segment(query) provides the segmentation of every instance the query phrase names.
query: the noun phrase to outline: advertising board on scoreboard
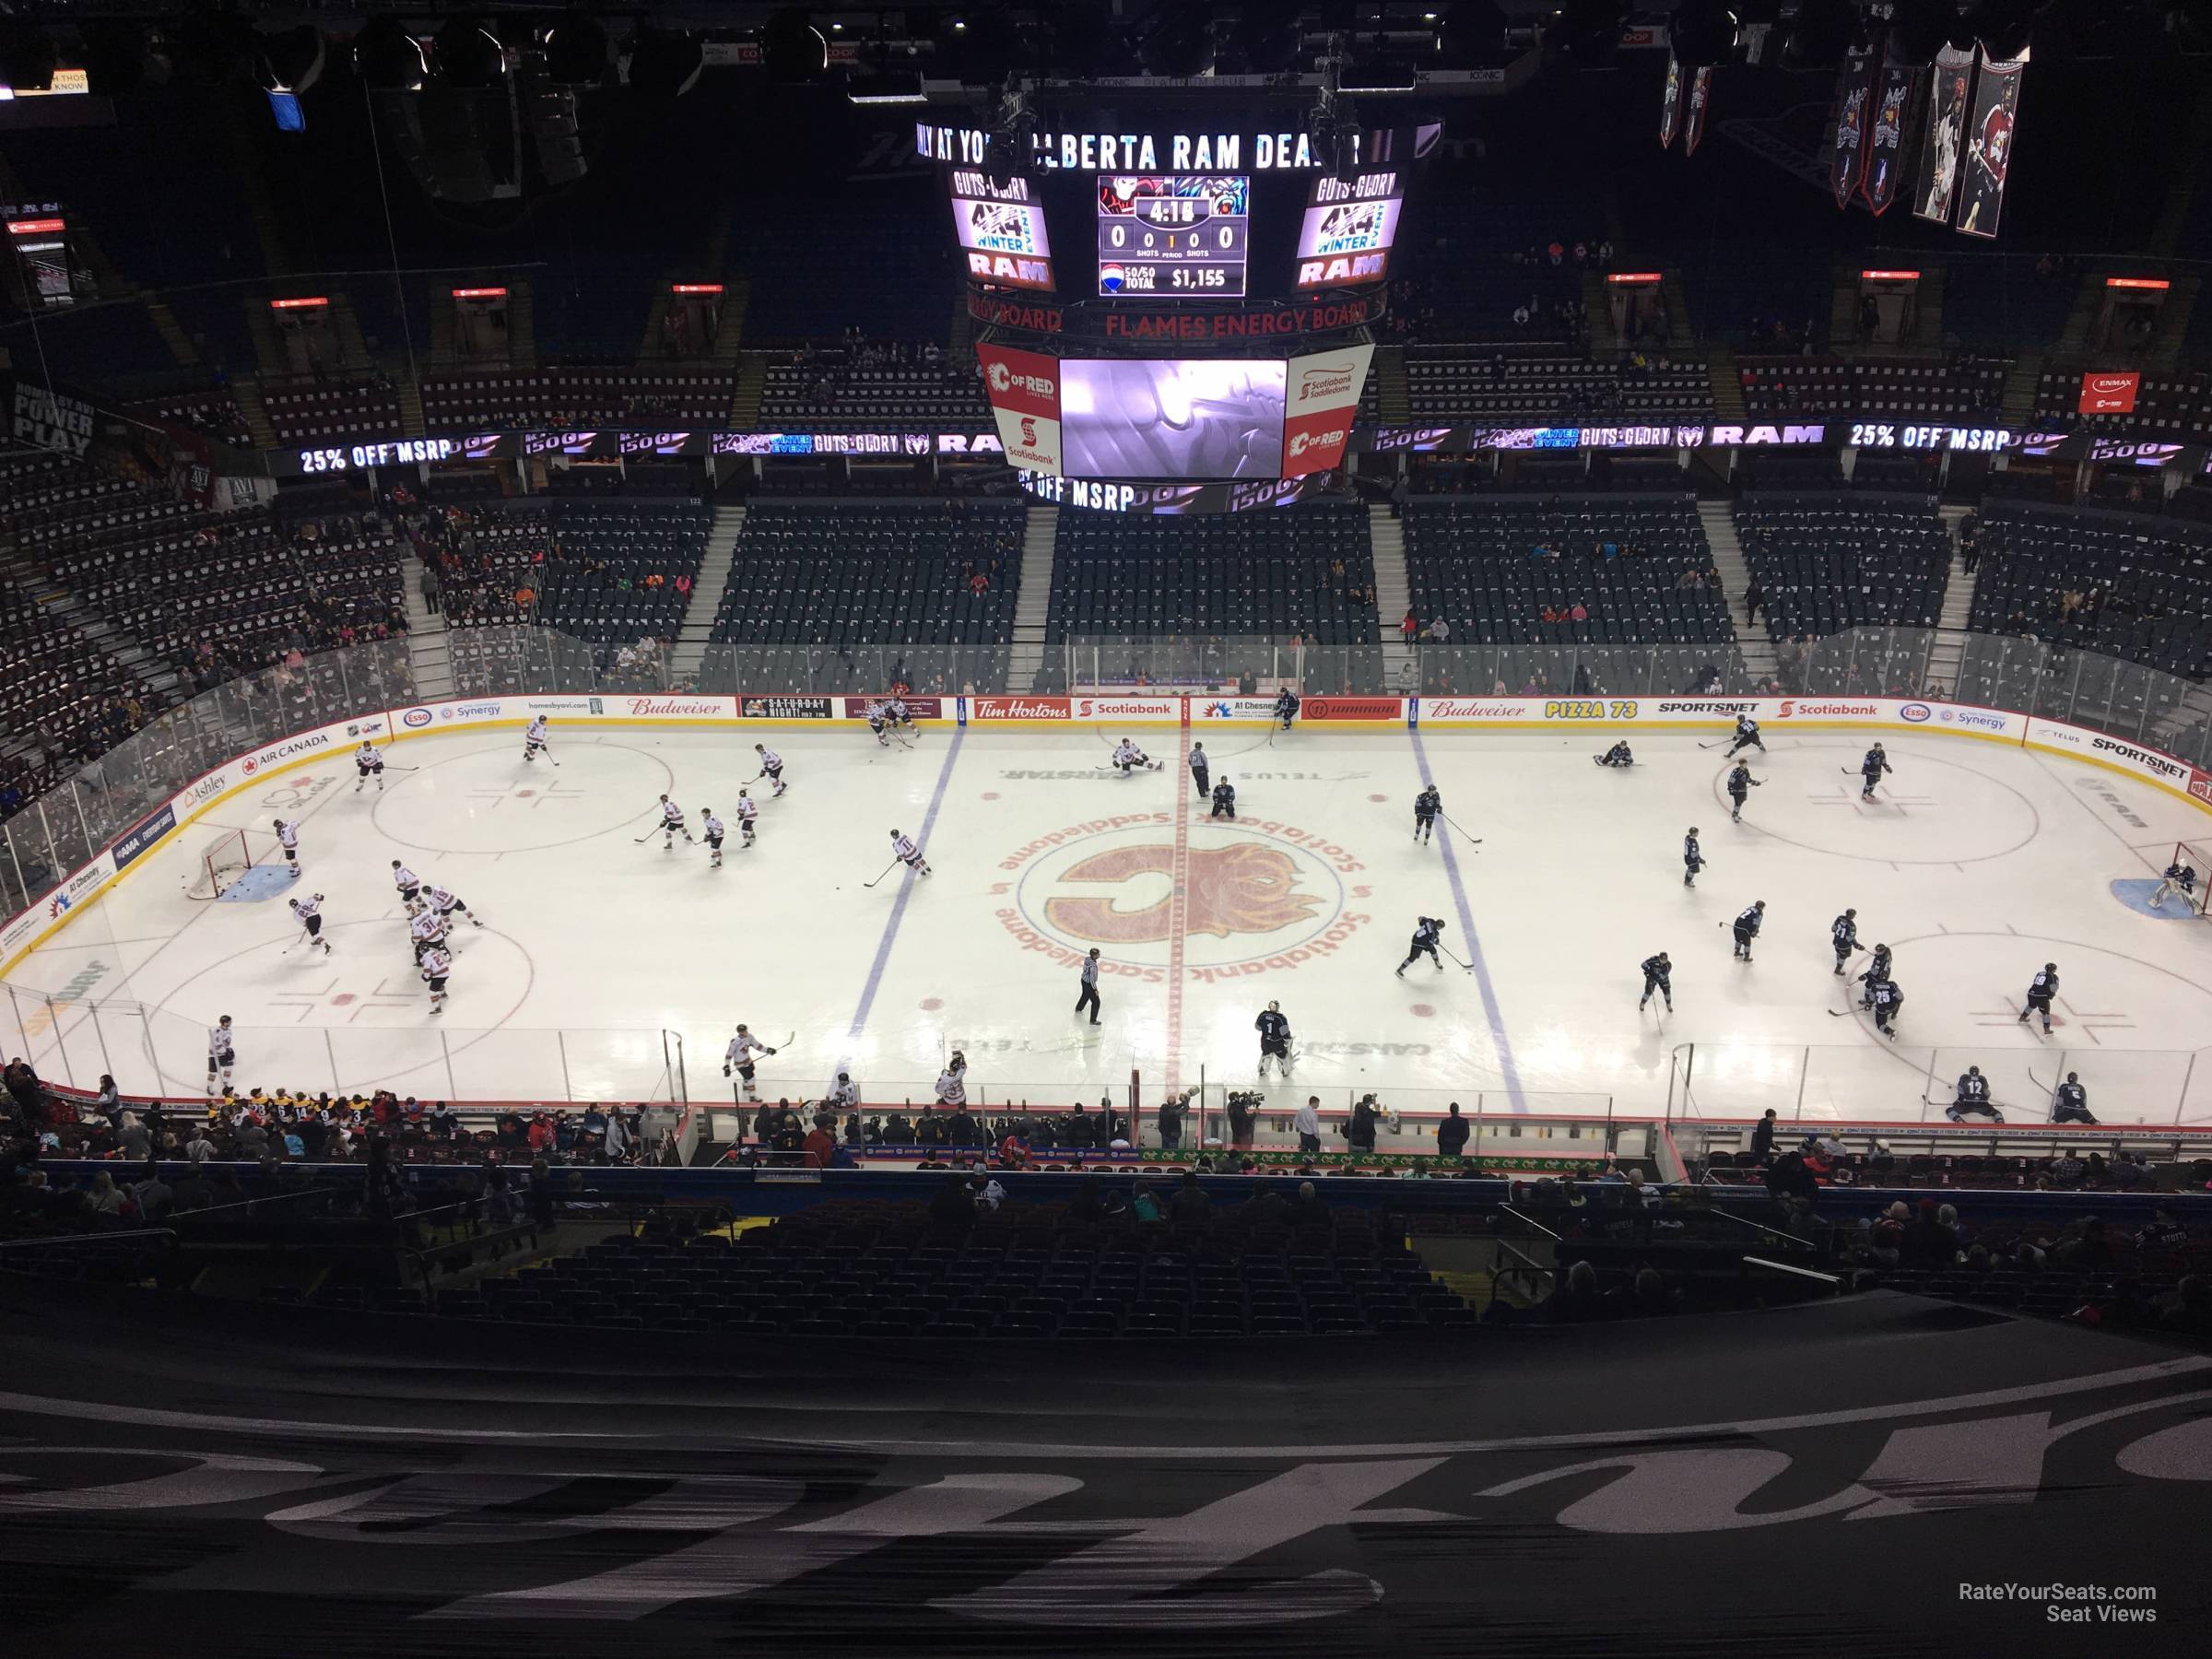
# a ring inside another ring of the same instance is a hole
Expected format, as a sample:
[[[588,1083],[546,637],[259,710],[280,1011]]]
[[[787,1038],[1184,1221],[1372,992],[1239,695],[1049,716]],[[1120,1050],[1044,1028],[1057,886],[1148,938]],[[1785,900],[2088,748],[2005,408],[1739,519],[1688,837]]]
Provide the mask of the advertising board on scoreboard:
[[[1300,291],[1379,282],[1385,278],[1403,206],[1403,174],[1396,169],[1382,169],[1345,177],[1324,172],[1314,179],[1300,229],[1294,286]]]
[[[1030,180],[1020,175],[995,180],[983,169],[955,169],[950,180],[956,230],[970,277],[986,285],[1051,292],[1056,287],[1042,204],[1033,199]]]

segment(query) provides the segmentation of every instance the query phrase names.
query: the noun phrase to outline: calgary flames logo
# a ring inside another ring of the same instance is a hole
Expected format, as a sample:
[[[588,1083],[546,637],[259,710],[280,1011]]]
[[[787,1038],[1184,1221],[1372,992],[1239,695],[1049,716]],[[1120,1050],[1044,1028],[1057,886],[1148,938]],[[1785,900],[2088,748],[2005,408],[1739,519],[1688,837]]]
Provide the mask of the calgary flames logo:
[[[1300,869],[1288,853],[1260,842],[1241,841],[1220,847],[1190,849],[1185,934],[1225,938],[1232,935],[1266,935],[1311,919],[1323,904],[1320,897],[1299,890]],[[1172,896],[1165,893],[1138,909],[1119,910],[1116,896],[1055,896],[1045,900],[1046,922],[1072,935],[1096,943],[1126,945],[1164,941],[1170,937]],[[1136,878],[1155,876],[1172,881],[1173,847],[1163,843],[1112,848],[1082,859],[1063,873],[1060,881],[1121,888]]]

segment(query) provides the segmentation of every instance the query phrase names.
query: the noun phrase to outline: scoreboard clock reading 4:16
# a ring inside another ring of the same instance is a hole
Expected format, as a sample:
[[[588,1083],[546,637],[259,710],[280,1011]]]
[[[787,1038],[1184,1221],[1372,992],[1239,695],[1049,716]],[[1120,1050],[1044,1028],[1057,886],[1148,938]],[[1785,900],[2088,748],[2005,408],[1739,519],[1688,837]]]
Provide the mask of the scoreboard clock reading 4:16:
[[[1251,180],[1245,175],[1151,174],[1098,176],[1099,293],[1105,297],[1180,298],[1244,298]]]

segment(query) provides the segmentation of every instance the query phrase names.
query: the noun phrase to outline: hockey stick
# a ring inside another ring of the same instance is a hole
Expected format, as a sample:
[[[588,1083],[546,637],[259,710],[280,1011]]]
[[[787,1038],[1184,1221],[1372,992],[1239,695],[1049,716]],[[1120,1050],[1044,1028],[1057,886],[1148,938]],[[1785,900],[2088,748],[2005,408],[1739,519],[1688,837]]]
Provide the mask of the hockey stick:
[[[863,883],[865,888],[872,888],[877,885],[892,872],[903,861],[895,857],[891,865],[887,867],[877,878]]]
[[[1444,956],[1448,958],[1466,971],[1473,971],[1473,962],[1461,959],[1446,948],[1441,947],[1440,943],[1439,947]]]
[[[2054,1095],[2055,1091],[2054,1087],[2043,1083],[2041,1079],[2037,1077],[2032,1069],[2028,1069],[2026,1074],[2031,1083],[2035,1088],[2048,1095]]]
[[[1473,837],[1440,808],[1439,816],[1443,818],[1444,821],[1461,833],[1470,845],[1481,845],[1483,838]]]
[[[1709,750],[1734,740],[1730,738],[1723,738],[1711,743],[1700,743],[1696,746],[1701,750]]]

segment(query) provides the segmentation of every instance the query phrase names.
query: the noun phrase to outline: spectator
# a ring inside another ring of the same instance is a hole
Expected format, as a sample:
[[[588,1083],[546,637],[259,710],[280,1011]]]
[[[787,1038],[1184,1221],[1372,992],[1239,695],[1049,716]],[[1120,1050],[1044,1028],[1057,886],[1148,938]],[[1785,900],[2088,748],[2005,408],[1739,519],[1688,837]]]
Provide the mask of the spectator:
[[[1600,1291],[1595,1269],[1587,1259],[1573,1262],[1563,1277],[1556,1279],[1553,1293],[1535,1310],[1536,1318],[1547,1323],[1582,1323],[1604,1318],[1609,1311]]]
[[[1178,1228],[1202,1230],[1211,1218],[1211,1198],[1200,1186],[1195,1173],[1187,1171],[1182,1174],[1181,1184],[1169,1205],[1169,1218]]]
[[[1163,1149],[1175,1150],[1181,1147],[1183,1117],[1191,1097],[1187,1094],[1171,1095],[1157,1111],[1157,1121],[1160,1145]]]
[[[1750,1154],[1756,1162],[1765,1164],[1772,1159],[1777,1120],[1776,1110],[1769,1108],[1755,1126],[1749,1147]]]
[[[817,1170],[829,1168],[836,1151],[835,1121],[834,1113],[818,1112],[813,1119],[813,1127],[804,1139],[803,1148],[807,1163]]]
[[[1271,1186],[1262,1185],[1244,1205],[1242,1214],[1250,1230],[1282,1227],[1288,1218],[1289,1206],[1280,1193]]]
[[[89,1206],[93,1214],[100,1217],[120,1218],[124,1208],[124,1195],[116,1188],[109,1172],[103,1170],[95,1174],[89,1196]]]
[[[1380,1116],[1373,1096],[1370,1094],[1361,1098],[1354,1106],[1343,1131],[1350,1152],[1355,1154],[1371,1155],[1375,1149],[1377,1125]]]
[[[1229,1122],[1230,1147],[1238,1150],[1250,1150],[1253,1147],[1258,1112],[1252,1096],[1241,1090],[1233,1090],[1229,1093],[1226,1111]]]
[[[1298,1109],[1293,1120],[1294,1129],[1299,1137],[1299,1152],[1306,1155],[1318,1154],[1322,1147],[1318,1096],[1310,1096],[1307,1101]]]
[[[1321,1199],[1312,1182],[1309,1180],[1300,1182],[1295,1202],[1290,1206],[1290,1220],[1294,1229],[1312,1226],[1328,1227],[1331,1223],[1331,1213],[1325,1202]]]

